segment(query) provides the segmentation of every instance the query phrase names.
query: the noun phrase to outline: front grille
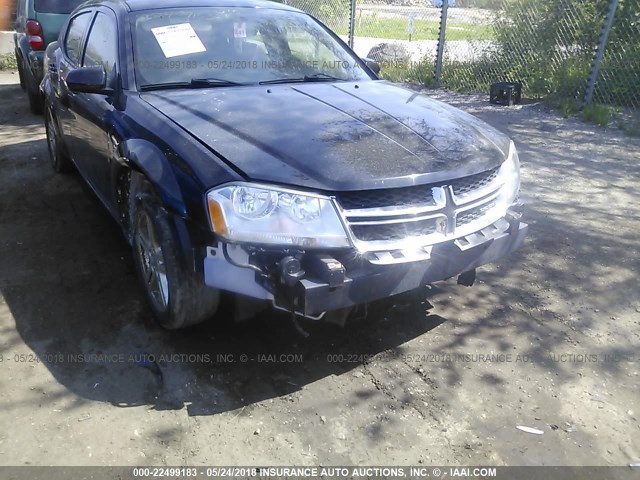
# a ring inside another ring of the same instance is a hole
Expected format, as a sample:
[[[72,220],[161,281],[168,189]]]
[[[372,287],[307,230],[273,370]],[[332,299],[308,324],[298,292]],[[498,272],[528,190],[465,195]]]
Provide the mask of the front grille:
[[[344,192],[338,194],[339,202],[344,209],[349,210],[355,209],[378,208],[393,206],[408,207],[429,204],[433,202],[430,185],[417,186],[401,188]]]
[[[387,207],[391,206],[400,207],[409,207],[429,205],[433,204],[432,188],[447,185],[451,186],[455,195],[460,196],[466,195],[489,185],[497,178],[499,167],[489,171],[445,182],[400,188],[368,190],[337,193],[338,200],[343,209],[348,210]]]
[[[458,215],[456,221],[456,227],[461,227],[468,224],[473,222],[479,219],[487,213],[496,206],[496,202],[492,201],[479,207],[466,211]]]
[[[408,237],[416,237],[430,235],[436,231],[436,222],[433,218],[428,220],[424,220],[394,224],[358,225],[352,225],[351,229],[355,237],[363,241],[390,241],[401,240]]]
[[[453,189],[454,194],[458,196],[463,196],[488,186],[496,179],[498,175],[499,167],[482,173],[461,178],[450,182]]]
[[[476,222],[489,212],[497,204],[495,199],[500,187],[499,178],[499,167],[487,171],[453,180],[412,187],[336,193],[336,199],[340,207],[346,223],[351,232],[357,248],[367,251],[380,251],[384,249],[415,247],[409,240],[418,237],[429,237],[422,239],[426,245],[431,241],[442,241],[445,231],[455,239],[454,229]],[[438,203],[434,197],[434,189],[445,189],[438,198]],[[446,194],[446,189],[454,195]],[[415,207],[421,208],[418,213]]]

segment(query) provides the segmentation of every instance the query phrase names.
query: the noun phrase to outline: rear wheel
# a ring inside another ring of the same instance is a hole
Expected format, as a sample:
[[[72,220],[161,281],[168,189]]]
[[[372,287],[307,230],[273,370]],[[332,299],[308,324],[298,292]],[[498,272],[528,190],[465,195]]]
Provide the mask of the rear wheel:
[[[48,106],[45,113],[45,125],[48,149],[52,166],[55,171],[59,173],[68,173],[73,171],[74,167],[62,143],[56,124],[52,108]]]
[[[130,223],[132,230],[133,257],[140,280],[154,314],[161,326],[171,330],[183,328],[200,323],[212,317],[218,309],[220,292],[207,287],[199,276],[188,268],[182,256],[178,239],[169,214],[153,192],[150,184],[146,180],[132,181],[133,189],[131,196]]]

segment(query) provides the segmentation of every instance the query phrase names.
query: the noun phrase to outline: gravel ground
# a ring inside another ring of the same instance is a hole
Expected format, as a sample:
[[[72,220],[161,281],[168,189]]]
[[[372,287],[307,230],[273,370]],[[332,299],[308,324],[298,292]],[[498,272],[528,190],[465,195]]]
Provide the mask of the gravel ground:
[[[509,108],[490,106],[484,97],[459,96],[444,92],[429,93],[482,118],[513,137],[520,149],[530,237],[523,250],[478,272],[479,284],[466,289],[451,281],[374,306],[368,319],[351,322],[345,327],[305,322],[310,338],[301,338],[285,316],[270,313],[238,326],[222,320],[176,334],[155,327],[137,284],[129,251],[116,226],[75,175],[57,176],[49,166],[42,120],[27,113],[26,98],[17,85],[17,75],[0,76],[0,268],[0,464],[78,465],[195,464],[353,464],[624,465],[640,460],[640,336],[639,242],[640,140],[557,116],[536,105]],[[525,433],[516,426],[538,427],[543,435]]]

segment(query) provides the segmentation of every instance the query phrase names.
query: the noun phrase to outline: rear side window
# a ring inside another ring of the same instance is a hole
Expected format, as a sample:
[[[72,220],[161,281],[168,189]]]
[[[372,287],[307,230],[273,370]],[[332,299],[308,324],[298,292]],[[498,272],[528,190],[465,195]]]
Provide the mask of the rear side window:
[[[90,12],[85,12],[73,18],[70,22],[64,42],[64,47],[66,55],[74,64],[78,65],[82,54],[82,43],[83,37],[91,17]]]
[[[34,0],[34,11],[41,13],[64,14],[69,14],[80,4],[84,2],[84,0]]]
[[[117,32],[115,23],[110,17],[103,13],[98,13],[88,36],[83,63],[83,66],[103,66],[107,74],[107,81],[110,85],[115,76],[115,67],[117,55]]]

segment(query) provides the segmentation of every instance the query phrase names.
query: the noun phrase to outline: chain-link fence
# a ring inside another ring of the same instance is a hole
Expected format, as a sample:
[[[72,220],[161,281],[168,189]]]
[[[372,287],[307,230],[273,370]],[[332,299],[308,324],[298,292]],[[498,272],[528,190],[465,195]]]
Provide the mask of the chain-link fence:
[[[442,74],[442,84],[448,87],[473,90],[477,89],[486,90],[491,83],[502,80],[521,82],[528,96],[539,97],[553,95],[583,98],[594,53],[597,47],[601,24],[606,14],[607,4],[601,1],[591,2],[590,8],[585,8],[588,2],[580,0],[506,0],[493,9],[450,9],[448,13],[457,13],[466,18],[468,12],[474,12],[473,18],[487,29],[489,38],[482,44],[471,41],[445,43]]]
[[[380,61],[383,67],[383,75],[390,79],[414,81],[468,91],[487,91],[492,83],[500,81],[517,81],[522,83],[526,97],[567,99],[579,102],[584,100],[635,108],[640,107],[640,0],[449,0],[443,6],[443,0],[280,0],[309,12],[324,22],[351,44],[358,55]],[[587,95],[591,78],[593,86],[593,95]],[[612,14],[611,22],[607,24],[608,14]]]
[[[312,15],[320,20],[333,31],[346,41],[349,41],[351,33],[350,29],[351,25],[350,21],[352,8],[352,0],[275,0],[281,3],[300,9]]]
[[[604,104],[640,107],[640,93],[637,88],[640,82],[640,10],[636,0],[505,0],[495,9],[448,9],[449,17],[455,12],[472,20],[483,22],[492,37],[485,42],[469,41],[457,42],[448,40],[450,28],[447,22],[442,72],[442,85],[457,89],[486,90],[491,83],[499,80],[520,81],[529,97],[555,97],[561,100],[584,100],[591,75],[598,75],[593,99]],[[599,69],[592,69],[599,52],[603,55]],[[609,14],[613,15],[611,24],[606,21]]]
[[[618,0],[613,21],[603,53],[602,63],[596,78],[594,100],[600,103],[640,108],[640,0]]]
[[[426,7],[413,4],[422,2],[405,2],[398,4],[387,2],[376,4],[357,1],[355,10],[353,47],[355,51],[361,56],[369,57],[381,62],[384,67],[405,67],[419,62],[424,59],[429,59],[432,67],[436,52],[440,23],[440,10],[434,6]]]

